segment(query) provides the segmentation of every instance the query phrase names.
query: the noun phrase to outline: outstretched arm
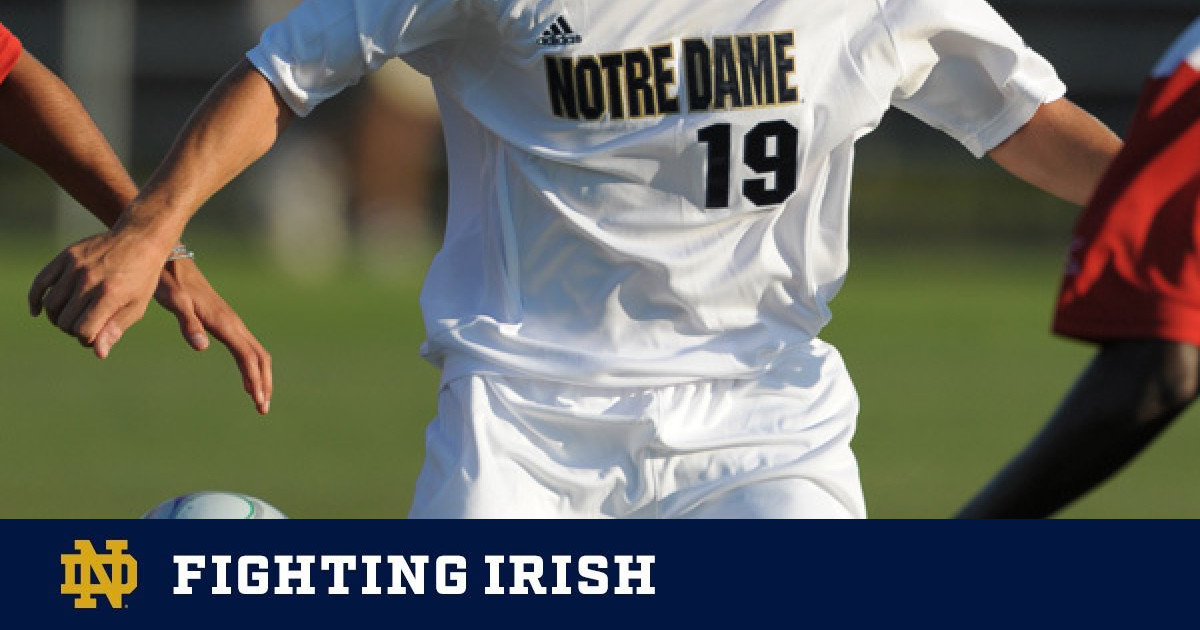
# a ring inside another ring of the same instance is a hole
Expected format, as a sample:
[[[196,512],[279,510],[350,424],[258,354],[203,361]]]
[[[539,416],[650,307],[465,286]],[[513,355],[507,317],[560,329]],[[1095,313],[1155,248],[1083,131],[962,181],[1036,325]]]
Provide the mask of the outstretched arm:
[[[262,414],[267,412],[272,388],[270,357],[237,316],[213,290],[189,259],[163,264],[191,215],[217,190],[269,148],[292,115],[263,78],[244,61],[222,79],[194,115],[161,166],[138,197],[131,181],[74,95],[56,78],[50,81],[39,64],[32,69],[40,76],[36,87],[19,87],[22,81],[12,84],[17,68],[1,87],[16,93],[7,107],[42,110],[39,98],[49,98],[59,104],[46,106],[47,115],[37,114],[48,135],[31,137],[20,130],[8,131],[15,148],[50,172],[67,190],[110,226],[110,231],[76,242],[57,256],[36,277],[29,292],[30,311],[36,316],[44,309],[53,323],[104,358],[129,325],[140,319],[156,290],[161,303],[175,312],[188,339],[198,348],[208,345],[202,330],[207,329],[230,348],[242,372],[244,384]],[[60,133],[67,148],[37,147]],[[14,120],[5,114],[22,109],[0,110],[0,120]],[[79,168],[72,168],[72,160],[80,160]]]
[[[1122,146],[1120,138],[1101,122],[1065,97],[1042,105],[1024,126],[987,154],[1001,167],[1023,180],[1053,195],[1081,206],[1086,204],[1108,165]]]
[[[122,209],[138,194],[136,186],[106,140],[74,93],[33,55],[24,50],[7,78],[0,82],[0,142],[39,167],[66,191],[107,226],[114,224]]]
[[[1158,340],[1133,340],[1108,343],[1102,347],[1040,433],[977,495],[958,513],[957,518],[1042,518],[1051,516],[1115,474],[1158,436],[1195,397],[1200,380],[1200,348],[1187,344]]]

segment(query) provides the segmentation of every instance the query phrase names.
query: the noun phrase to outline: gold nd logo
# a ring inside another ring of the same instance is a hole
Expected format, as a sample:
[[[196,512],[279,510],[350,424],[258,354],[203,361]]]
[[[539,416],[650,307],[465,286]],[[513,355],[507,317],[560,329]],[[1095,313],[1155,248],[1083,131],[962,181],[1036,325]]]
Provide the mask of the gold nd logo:
[[[107,540],[105,544],[108,554],[98,554],[89,540],[75,540],[74,544],[77,554],[60,554],[61,562],[64,568],[64,580],[60,590],[61,595],[76,595],[75,608],[97,608],[95,596],[102,595],[106,597],[111,608],[116,609],[122,608],[122,598],[135,590],[137,586],[137,560],[124,552],[128,549],[128,540]]]

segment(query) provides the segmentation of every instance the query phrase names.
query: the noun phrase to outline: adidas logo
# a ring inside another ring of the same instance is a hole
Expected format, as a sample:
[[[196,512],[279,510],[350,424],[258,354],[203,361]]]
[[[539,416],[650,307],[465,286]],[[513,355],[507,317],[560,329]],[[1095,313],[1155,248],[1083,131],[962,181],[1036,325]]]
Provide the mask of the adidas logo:
[[[560,46],[564,45],[577,44],[582,42],[582,37],[575,33],[564,17],[560,15],[555,22],[550,25],[535,42],[542,46]]]

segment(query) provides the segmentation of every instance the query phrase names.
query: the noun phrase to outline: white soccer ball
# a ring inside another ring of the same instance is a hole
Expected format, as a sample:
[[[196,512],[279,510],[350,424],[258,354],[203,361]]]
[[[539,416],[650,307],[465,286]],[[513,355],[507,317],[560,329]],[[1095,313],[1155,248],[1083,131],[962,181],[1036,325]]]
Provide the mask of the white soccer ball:
[[[144,514],[141,519],[284,519],[288,518],[279,509],[260,499],[243,493],[220,491],[202,491],[183,494],[164,501]]]

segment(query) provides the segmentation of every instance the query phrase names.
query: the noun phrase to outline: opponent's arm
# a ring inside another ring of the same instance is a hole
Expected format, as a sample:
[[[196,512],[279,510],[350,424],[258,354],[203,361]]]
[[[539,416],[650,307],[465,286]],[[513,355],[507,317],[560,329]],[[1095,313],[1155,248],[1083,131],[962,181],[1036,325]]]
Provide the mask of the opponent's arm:
[[[1051,516],[1112,476],[1154,440],[1195,398],[1200,380],[1200,348],[1187,344],[1158,340],[1132,340],[1104,344],[1043,429],[995,478],[958,513],[957,518],[1042,518]]]
[[[244,59],[217,84],[191,117],[162,164],[132,203],[121,213],[109,231],[74,243],[48,264],[35,279],[28,294],[31,311],[35,316],[45,307],[58,327],[76,337],[103,359],[128,327],[141,318],[153,294],[169,251],[177,243],[188,220],[209,197],[268,150],[293,116],[265,79]],[[218,336],[235,352],[247,389],[263,414],[268,409],[271,387],[269,358],[238,321]],[[209,321],[228,317],[232,311],[222,302],[205,309]],[[180,284],[203,290],[207,284],[198,273],[179,275]],[[167,267],[189,269],[190,261],[176,261]]]
[[[1101,122],[1065,98],[1042,104],[1032,118],[1015,133],[988,153],[996,163],[1019,178],[1053,195],[1081,206],[1086,204],[1108,165],[1122,146],[1120,138]]]
[[[0,142],[40,168],[73,197],[107,226],[111,226],[138,191],[135,184],[82,104],[68,86],[28,51],[23,51],[7,78],[0,82]]]

